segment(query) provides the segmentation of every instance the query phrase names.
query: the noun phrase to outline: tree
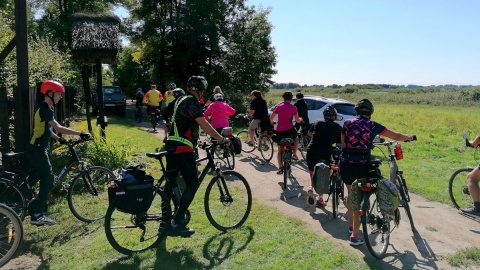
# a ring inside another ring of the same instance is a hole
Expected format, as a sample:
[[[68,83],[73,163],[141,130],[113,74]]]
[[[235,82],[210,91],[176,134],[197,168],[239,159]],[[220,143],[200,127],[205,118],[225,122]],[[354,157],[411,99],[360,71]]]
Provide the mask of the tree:
[[[111,67],[113,74],[114,79],[113,82],[114,85],[120,85],[128,95],[129,94],[133,95],[138,87],[144,89],[148,89],[149,85],[148,70],[144,68],[138,57],[141,55],[140,49],[131,46],[129,47],[123,48],[119,54],[118,61],[117,63],[112,65]]]

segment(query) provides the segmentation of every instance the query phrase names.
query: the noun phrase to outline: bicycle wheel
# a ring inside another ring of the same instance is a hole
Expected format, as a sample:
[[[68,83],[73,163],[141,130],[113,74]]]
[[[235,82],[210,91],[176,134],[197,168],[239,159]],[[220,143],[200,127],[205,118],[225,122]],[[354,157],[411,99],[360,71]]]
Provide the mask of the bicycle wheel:
[[[113,205],[109,206],[106,213],[104,226],[107,239],[112,247],[119,252],[128,255],[137,252],[143,251],[153,247],[166,238],[167,232],[169,228],[172,217],[172,212],[168,197],[163,190],[157,190],[154,199],[147,213],[143,213],[138,215],[134,215],[121,212],[114,208]]]
[[[467,168],[462,168],[454,172],[449,181],[449,195],[454,207],[458,209],[463,208],[471,207],[472,201],[467,185],[467,176],[474,168],[465,167]]]
[[[7,180],[0,180],[0,203],[2,203],[14,210],[20,218],[23,221],[27,213],[27,203],[26,199],[24,195],[18,186],[14,184],[14,182]]]
[[[237,135],[240,139],[242,142],[242,151],[246,153],[250,153],[254,151],[255,149],[255,145],[249,145],[249,135],[248,130],[243,130],[239,132],[238,131]],[[256,139],[255,135],[254,137],[254,141]]]
[[[252,196],[250,187],[246,179],[240,174],[234,171],[224,171],[222,176],[215,176],[207,186],[204,200],[204,204],[206,215],[211,224],[217,229],[221,231],[224,231],[242,226],[247,219],[251,210],[252,202]]]
[[[361,217],[362,228],[366,245],[371,254],[375,257],[380,259],[384,257],[389,244],[390,234],[390,219],[386,216],[381,213],[379,207],[375,193],[364,193],[363,196],[361,209],[363,210],[363,214]]]
[[[309,136],[299,133],[299,150],[304,161],[306,161],[306,157],[308,144],[309,144],[311,139]]]
[[[19,217],[14,210],[4,204],[0,204],[0,267],[6,264],[13,256],[18,249],[22,241],[23,237],[23,227],[22,222]]]
[[[283,189],[285,189],[287,188],[287,184],[289,173],[289,167],[290,165],[288,161],[284,158],[283,165]]]
[[[151,123],[152,125],[153,131],[156,131],[156,124],[157,126],[156,118],[154,113],[151,113],[150,118]]]
[[[331,191],[333,196],[332,201],[332,214],[334,219],[336,219],[338,214],[339,202],[339,190],[337,178],[332,176],[330,179],[331,183]]]
[[[407,194],[406,183],[406,182],[404,178],[397,175],[397,183],[399,183],[398,189],[399,188],[401,202],[400,200],[400,206],[404,208],[410,223],[411,228],[414,233],[416,230],[411,212],[409,205],[409,199]]]
[[[68,204],[71,211],[75,217],[84,222],[90,222],[101,219],[105,216],[105,212],[108,205],[108,185],[111,181],[116,179],[116,178],[113,172],[106,168],[98,166],[92,166],[87,170],[81,171],[72,181],[68,191]]]
[[[261,135],[258,142],[258,147],[260,152],[263,159],[268,162],[272,159],[274,151],[274,147],[272,139],[267,135]]]
[[[235,166],[235,154],[233,148],[232,148],[228,146],[224,146],[218,145],[214,153],[217,158],[223,161],[225,168],[229,170],[233,170]]]

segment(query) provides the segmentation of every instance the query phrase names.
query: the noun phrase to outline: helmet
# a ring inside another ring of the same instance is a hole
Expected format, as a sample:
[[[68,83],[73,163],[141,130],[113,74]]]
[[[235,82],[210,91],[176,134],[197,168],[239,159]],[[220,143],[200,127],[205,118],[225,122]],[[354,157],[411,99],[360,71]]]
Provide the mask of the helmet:
[[[176,84],[172,82],[168,84],[167,88],[170,90],[175,89],[176,88]]]
[[[40,88],[40,93],[42,94],[46,94],[48,91],[65,93],[65,89],[63,85],[60,83],[56,81],[51,80],[47,80],[43,82]]]
[[[337,110],[332,106],[328,105],[324,110],[323,112],[324,118],[330,117],[333,116],[337,116]]]
[[[355,110],[358,114],[359,111],[366,111],[372,113],[374,112],[374,107],[372,103],[367,99],[361,99],[355,106]]]
[[[173,94],[174,98],[178,98],[184,95],[185,95],[185,93],[183,89],[179,88],[175,88],[173,91]]]
[[[142,91],[142,88],[137,88],[137,91]]]
[[[296,94],[296,98],[300,99],[304,98],[304,95],[303,94],[299,92],[299,93]]]
[[[285,92],[284,92],[282,96],[283,99],[287,100],[291,100],[293,97],[293,93],[289,91]]]
[[[202,76],[191,76],[188,81],[187,84],[188,87],[194,88],[193,90],[199,91],[198,90],[204,91],[208,87],[208,83],[206,79]]]
[[[223,97],[224,98],[222,94],[218,93],[214,95],[213,99],[216,101],[221,100],[219,101],[223,101]]]
[[[156,85],[152,84],[151,87],[151,89],[156,89]]]

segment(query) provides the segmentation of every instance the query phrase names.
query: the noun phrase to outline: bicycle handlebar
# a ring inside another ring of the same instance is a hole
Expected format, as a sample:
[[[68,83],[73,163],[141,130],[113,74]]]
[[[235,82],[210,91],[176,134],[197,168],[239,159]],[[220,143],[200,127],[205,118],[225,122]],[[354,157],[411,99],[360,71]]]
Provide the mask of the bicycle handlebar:
[[[393,140],[389,141],[385,141],[382,137],[380,140],[382,142],[374,142],[373,145],[376,146],[390,146],[396,143],[398,141]],[[407,140],[403,142],[407,142],[416,141],[417,139],[416,135],[412,135],[413,137],[413,139],[411,140]]]

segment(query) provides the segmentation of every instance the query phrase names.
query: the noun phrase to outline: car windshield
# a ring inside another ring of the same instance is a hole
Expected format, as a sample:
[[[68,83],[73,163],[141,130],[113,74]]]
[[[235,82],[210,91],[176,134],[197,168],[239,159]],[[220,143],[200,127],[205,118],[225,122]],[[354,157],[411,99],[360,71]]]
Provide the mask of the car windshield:
[[[104,88],[104,93],[107,94],[121,93],[121,90],[119,88],[111,87],[106,88],[108,87]]]
[[[348,115],[355,116],[355,106],[352,104],[348,104],[339,103],[331,105],[336,109],[338,113],[344,115]]]

